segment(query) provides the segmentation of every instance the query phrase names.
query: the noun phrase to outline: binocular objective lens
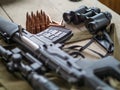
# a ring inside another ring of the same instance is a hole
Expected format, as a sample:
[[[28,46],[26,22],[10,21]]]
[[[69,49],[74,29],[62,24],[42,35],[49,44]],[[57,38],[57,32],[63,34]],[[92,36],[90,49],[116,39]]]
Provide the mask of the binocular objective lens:
[[[68,23],[71,23],[71,15],[68,13],[64,13],[63,16],[64,21]]]

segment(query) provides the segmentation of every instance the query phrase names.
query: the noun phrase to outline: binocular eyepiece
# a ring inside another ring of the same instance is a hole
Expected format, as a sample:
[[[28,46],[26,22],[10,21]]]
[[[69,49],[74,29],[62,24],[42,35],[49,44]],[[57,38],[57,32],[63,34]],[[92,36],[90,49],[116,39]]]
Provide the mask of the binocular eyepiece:
[[[88,17],[88,19],[85,23],[86,28],[88,28],[89,32],[92,34],[97,34],[99,31],[104,29],[110,24],[112,17],[111,13],[107,12],[102,12],[92,17]]]
[[[72,11],[67,12],[63,13],[63,17],[64,21],[68,23],[72,23],[76,25],[79,24],[84,21],[85,17],[87,16],[88,17],[95,15],[96,15],[96,14],[101,12],[99,8],[97,8],[93,7],[89,8],[85,6],[81,6],[78,10]]]

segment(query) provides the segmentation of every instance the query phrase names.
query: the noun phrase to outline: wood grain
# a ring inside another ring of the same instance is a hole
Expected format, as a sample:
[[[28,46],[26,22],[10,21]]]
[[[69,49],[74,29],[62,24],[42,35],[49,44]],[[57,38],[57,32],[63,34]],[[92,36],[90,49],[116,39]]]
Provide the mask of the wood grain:
[[[0,7],[0,16],[6,18],[8,20],[10,20],[8,16],[6,14],[2,8],[1,4]]]
[[[101,2],[112,9],[113,10],[120,14],[120,0],[98,0]]]

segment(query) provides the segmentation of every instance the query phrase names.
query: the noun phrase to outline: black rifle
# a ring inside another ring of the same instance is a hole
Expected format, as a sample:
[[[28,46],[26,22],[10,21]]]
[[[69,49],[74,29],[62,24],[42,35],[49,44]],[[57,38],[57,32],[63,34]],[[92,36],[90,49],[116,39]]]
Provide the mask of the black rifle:
[[[111,87],[101,80],[104,76],[111,76],[117,78],[119,81],[120,79],[120,62],[114,58],[110,56],[107,57],[97,61],[81,60],[72,57],[59,48],[59,45],[57,44],[51,43],[53,42],[47,39],[42,36],[35,35],[31,34],[24,29],[20,29],[17,24],[13,23],[7,21],[2,18],[0,18],[0,32],[4,39],[8,42],[12,41],[11,40],[19,44],[20,44],[21,47],[27,50],[38,59],[39,59],[39,61],[43,62],[44,65],[60,75],[60,76],[66,80],[71,83],[75,83],[81,85],[86,85],[90,86],[95,90],[115,90],[115,89]]]

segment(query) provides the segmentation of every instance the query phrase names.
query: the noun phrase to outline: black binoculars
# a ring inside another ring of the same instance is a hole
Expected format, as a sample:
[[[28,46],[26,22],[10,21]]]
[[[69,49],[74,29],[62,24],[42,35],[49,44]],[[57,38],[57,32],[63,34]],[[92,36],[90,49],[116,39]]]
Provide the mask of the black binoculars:
[[[95,7],[93,7],[89,8],[85,6],[81,6],[78,10],[72,11],[67,12],[63,13],[63,18],[66,23],[72,23],[76,25],[81,23],[81,22],[85,21],[87,15],[87,17],[90,17],[96,15],[96,14],[101,12],[99,8]]]
[[[101,10],[99,8],[95,7],[93,7],[89,8],[85,6],[81,6],[78,10],[74,11],[65,12],[63,15],[63,18],[66,23],[71,23],[75,25],[77,25],[81,23],[84,23],[89,32],[92,34],[94,39],[101,45],[109,52],[112,52],[114,48],[113,45],[113,43],[110,37],[106,31],[106,27],[111,23],[112,16],[111,13],[107,12],[101,12]],[[99,36],[99,32],[103,32],[100,34]]]
[[[88,29],[91,34],[95,34],[97,33],[104,28],[105,28],[110,24],[112,16],[111,13],[107,12],[101,12],[101,10],[99,8],[95,7],[93,7],[89,8],[85,6],[81,6],[78,10],[66,12],[63,14],[63,18],[66,23],[74,23],[72,24],[77,25],[81,23],[85,23],[86,28]]]

